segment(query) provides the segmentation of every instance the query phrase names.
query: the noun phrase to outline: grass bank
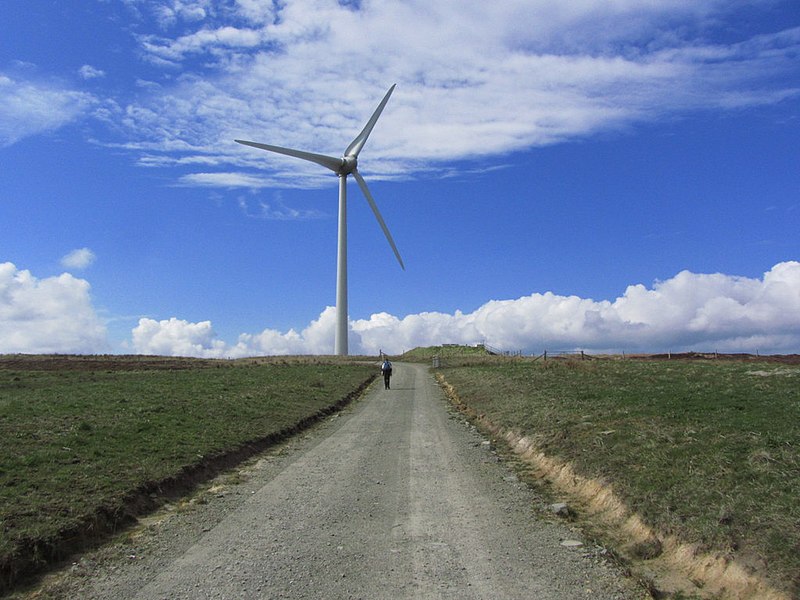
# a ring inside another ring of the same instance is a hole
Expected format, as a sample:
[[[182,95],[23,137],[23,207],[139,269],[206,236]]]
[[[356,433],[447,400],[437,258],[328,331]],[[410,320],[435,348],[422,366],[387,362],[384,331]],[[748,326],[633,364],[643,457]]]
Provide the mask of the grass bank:
[[[466,359],[460,363],[452,359],[439,371],[471,411],[507,431],[518,432],[536,452],[572,467],[574,475],[605,484],[636,515],[663,538],[670,535],[690,545],[697,554],[708,553],[754,568],[793,598],[800,592],[800,366],[764,362],[710,361],[570,360],[548,361]],[[647,559],[661,553],[660,539],[640,550]]]
[[[128,357],[32,357],[0,356],[0,593],[22,575],[120,525],[153,502],[152,497],[185,486],[191,478],[200,478],[228,462],[238,460],[352,396],[374,377],[375,365],[337,360],[290,359],[230,361]]]
[[[430,363],[433,358],[437,357],[442,360],[462,360],[472,358],[481,358],[489,356],[489,354],[483,345],[468,346],[453,344],[452,345],[425,347],[420,347],[410,350],[403,354],[400,358],[405,361],[414,362]]]

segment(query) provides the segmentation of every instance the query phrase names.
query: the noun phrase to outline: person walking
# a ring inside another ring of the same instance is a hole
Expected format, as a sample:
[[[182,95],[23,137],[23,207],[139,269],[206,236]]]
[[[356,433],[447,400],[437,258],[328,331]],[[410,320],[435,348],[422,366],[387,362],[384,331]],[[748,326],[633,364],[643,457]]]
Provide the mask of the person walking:
[[[383,375],[385,385],[385,389],[390,389],[390,380],[392,373],[392,365],[388,358],[389,357],[385,357],[381,367],[381,371]]]

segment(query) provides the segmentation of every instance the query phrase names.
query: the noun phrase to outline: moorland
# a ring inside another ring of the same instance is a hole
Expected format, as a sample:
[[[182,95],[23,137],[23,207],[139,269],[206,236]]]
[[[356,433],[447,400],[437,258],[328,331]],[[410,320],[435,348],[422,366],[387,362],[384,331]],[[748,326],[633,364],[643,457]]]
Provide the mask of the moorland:
[[[618,551],[621,559],[656,564],[677,544],[694,558],[738,565],[794,598],[800,589],[800,507],[796,501],[800,482],[800,360],[795,357],[680,355],[656,357],[572,357],[546,361],[535,357],[497,357],[482,350],[454,348],[414,349],[401,360],[428,362],[437,355],[437,373],[454,403],[497,442],[528,459],[522,467],[532,484],[550,487],[554,496],[569,496],[573,518]],[[19,579],[103,539],[164,501],[296,432],[359,396],[376,374],[375,358],[278,357],[229,361],[135,356],[0,356],[0,587],[7,590]],[[628,524],[634,516],[645,536],[639,537],[606,520],[610,513]],[[565,472],[571,481],[591,482],[575,491],[564,485]],[[609,501],[593,507],[589,494]]]

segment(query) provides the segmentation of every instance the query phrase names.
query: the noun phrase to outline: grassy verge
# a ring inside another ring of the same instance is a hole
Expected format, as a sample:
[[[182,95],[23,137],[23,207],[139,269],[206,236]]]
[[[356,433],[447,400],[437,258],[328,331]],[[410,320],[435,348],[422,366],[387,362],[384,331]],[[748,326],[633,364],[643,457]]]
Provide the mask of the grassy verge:
[[[0,357],[0,582],[0,593],[21,573],[52,558],[69,546],[69,537],[86,537],[87,529],[117,526],[131,510],[130,503],[233,451],[282,434],[347,397],[374,375],[375,366],[335,361],[288,360],[235,362],[124,358],[96,360],[67,357],[22,360],[18,357]]]
[[[483,345],[470,346],[458,345],[453,344],[445,346],[419,347],[408,351],[398,358],[408,362],[430,362],[434,357],[438,357],[443,360],[449,360],[451,359],[460,360],[472,358],[481,358],[490,356]]]
[[[771,363],[723,361],[700,362],[615,360],[535,362],[525,361],[474,361],[452,362],[440,371],[470,408],[503,428],[518,431],[549,455],[573,464],[579,474],[609,482],[617,495],[651,527],[708,550],[756,564],[796,597],[800,584],[800,366]]]

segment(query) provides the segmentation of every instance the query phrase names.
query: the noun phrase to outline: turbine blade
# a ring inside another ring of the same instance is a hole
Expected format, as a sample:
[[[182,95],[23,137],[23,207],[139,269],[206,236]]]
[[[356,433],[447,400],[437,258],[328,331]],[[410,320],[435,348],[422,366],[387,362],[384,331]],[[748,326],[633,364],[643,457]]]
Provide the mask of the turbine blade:
[[[352,156],[357,157],[367,140],[378,119],[397,84],[393,84],[385,95],[383,99],[362,131],[351,143],[347,148],[345,152],[345,156]]]
[[[369,191],[365,181],[358,171],[354,170],[352,173],[370,206],[382,229],[402,269],[405,269],[402,259],[391,235],[383,219],[373,198]]]
[[[316,163],[338,173],[343,164],[343,159],[293,149],[270,145],[236,139],[237,143],[268,151],[298,158]]]

